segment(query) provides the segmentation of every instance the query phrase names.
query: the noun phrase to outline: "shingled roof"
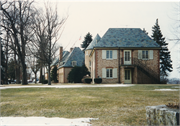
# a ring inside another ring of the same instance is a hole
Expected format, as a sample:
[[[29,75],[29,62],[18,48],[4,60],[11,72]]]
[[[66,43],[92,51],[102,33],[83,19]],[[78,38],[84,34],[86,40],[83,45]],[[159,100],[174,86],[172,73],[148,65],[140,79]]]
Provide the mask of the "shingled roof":
[[[92,50],[94,46],[98,43],[101,38],[98,33],[96,36],[89,45],[86,49],[87,50]]]
[[[139,28],[109,28],[108,30],[100,40],[94,47],[94,48],[103,47],[116,47],[133,48],[146,47],[151,48],[149,47],[155,48],[159,48],[160,46],[145,33]]]
[[[82,66],[84,63],[84,54],[82,50],[78,47],[76,47],[72,50],[73,51],[65,55],[60,63],[59,67],[58,68],[58,69],[64,67],[72,67],[72,61],[76,61],[77,62],[77,66]]]

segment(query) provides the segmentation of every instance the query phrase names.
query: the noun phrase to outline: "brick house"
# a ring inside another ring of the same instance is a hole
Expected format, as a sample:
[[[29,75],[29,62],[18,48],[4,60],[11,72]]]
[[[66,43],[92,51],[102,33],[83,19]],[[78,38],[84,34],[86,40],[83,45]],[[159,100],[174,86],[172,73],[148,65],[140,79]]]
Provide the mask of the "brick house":
[[[84,63],[84,54],[83,52],[79,47],[71,48],[70,51],[63,51],[63,47],[60,47],[59,52],[59,58],[56,59],[52,65],[53,67],[53,65],[57,65],[58,71],[57,69],[58,76],[57,78],[59,83],[68,83],[68,82],[67,78],[69,73],[74,66],[82,66]]]
[[[137,28],[109,28],[102,38],[98,34],[87,48],[85,51],[85,63],[91,74],[92,79],[100,77],[102,78],[102,83],[129,83],[140,84],[159,83],[160,76],[159,61],[159,54],[160,46],[154,41],[145,33],[141,29]]]

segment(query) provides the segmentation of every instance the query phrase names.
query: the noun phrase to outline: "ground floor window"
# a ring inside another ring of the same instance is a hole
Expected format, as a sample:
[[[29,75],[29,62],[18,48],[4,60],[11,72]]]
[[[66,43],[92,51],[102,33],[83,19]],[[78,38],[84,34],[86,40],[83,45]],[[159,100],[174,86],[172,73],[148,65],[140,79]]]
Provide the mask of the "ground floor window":
[[[112,78],[113,77],[112,70],[113,69],[110,68],[106,69],[106,77],[108,78]]]

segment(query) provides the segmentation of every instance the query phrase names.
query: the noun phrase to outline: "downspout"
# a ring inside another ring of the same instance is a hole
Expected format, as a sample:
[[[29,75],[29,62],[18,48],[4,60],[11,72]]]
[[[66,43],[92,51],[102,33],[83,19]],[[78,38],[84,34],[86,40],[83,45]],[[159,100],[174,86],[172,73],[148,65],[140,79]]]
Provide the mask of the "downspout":
[[[119,74],[118,79],[118,83],[120,83],[120,47],[118,50],[119,54],[118,55],[118,70],[119,68],[118,72]]]

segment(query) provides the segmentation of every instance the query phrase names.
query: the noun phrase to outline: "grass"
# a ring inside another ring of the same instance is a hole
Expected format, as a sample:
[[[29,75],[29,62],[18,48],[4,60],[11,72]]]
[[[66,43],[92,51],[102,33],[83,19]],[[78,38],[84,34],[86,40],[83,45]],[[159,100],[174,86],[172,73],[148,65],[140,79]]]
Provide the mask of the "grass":
[[[159,89],[172,88],[173,85],[136,85],[131,87],[97,88],[73,88],[69,89],[51,88],[29,88],[9,89],[5,89],[1,90],[1,100],[0,105],[1,111],[1,116],[26,116],[24,117],[33,116],[58,117],[69,118],[77,118],[86,117],[99,118],[99,120],[95,120],[91,122],[94,125],[146,125],[146,112],[145,107],[148,106],[161,105],[166,104],[169,102],[173,102],[179,99],[179,91],[154,91],[154,89]]]

